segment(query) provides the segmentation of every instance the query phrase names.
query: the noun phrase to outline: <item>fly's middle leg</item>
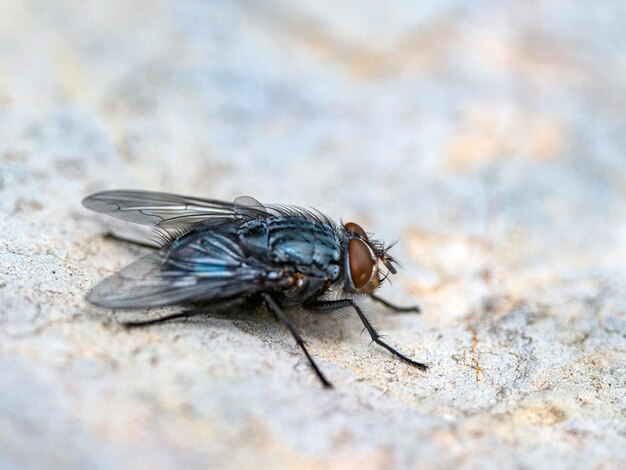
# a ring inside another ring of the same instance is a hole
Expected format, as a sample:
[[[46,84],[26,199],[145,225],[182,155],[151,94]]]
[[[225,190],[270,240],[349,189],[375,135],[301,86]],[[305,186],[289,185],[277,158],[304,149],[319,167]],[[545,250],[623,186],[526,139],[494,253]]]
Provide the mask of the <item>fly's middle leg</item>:
[[[323,311],[336,310],[341,308],[350,307],[354,308],[369,334],[372,340],[379,345],[389,351],[394,355],[404,361],[424,371],[428,369],[427,365],[416,361],[406,356],[395,349],[382,340],[379,333],[375,329],[355,301],[351,299],[338,299],[340,300],[320,301],[316,301],[308,303],[305,306],[310,309],[314,310]]]
[[[307,350],[305,343],[299,332],[272,297],[265,293],[261,295],[267,306],[277,319],[286,326],[295,340],[297,345],[301,348],[315,372],[325,388],[332,388],[332,384],[328,381],[315,362]]]

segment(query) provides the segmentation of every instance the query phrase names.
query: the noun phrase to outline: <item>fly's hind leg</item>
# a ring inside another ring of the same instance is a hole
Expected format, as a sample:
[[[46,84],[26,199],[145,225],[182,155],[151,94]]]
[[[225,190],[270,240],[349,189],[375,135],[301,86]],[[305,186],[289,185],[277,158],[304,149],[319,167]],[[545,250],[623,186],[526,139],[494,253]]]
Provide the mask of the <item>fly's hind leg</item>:
[[[110,239],[118,241],[125,243],[147,248],[154,250],[158,248],[158,245],[152,242],[148,241],[143,241],[120,235],[110,231],[103,235],[103,238]]]
[[[192,308],[189,308],[180,312],[164,316],[151,319],[125,322],[121,322],[122,326],[129,328],[142,327],[152,325],[177,319],[188,318],[210,313],[215,313],[241,305],[245,302],[245,299],[239,298],[234,299],[225,299],[215,303],[199,304]]]
[[[370,298],[375,301],[385,306],[391,310],[398,313],[406,313],[410,312],[417,313],[421,313],[421,309],[418,305],[410,306],[399,306],[384,299],[374,294],[370,294]]]
[[[310,364],[313,369],[325,388],[332,388],[332,384],[328,381],[315,362],[307,350],[305,343],[296,327],[292,323],[272,297],[269,295],[264,293],[262,296],[265,303],[269,309],[279,321],[285,325],[295,340],[297,345],[302,349]]]
[[[145,320],[122,322],[121,321],[121,325],[127,328],[134,328],[148,326],[176,319],[193,317],[207,312],[205,309],[190,309],[192,310],[187,310],[177,313],[161,317]]]
[[[406,356],[395,349],[382,340],[379,333],[375,329],[355,301],[351,299],[338,299],[340,300],[318,301],[310,302],[305,305],[305,307],[313,310],[324,311],[334,310],[347,307],[351,307],[354,308],[369,334],[372,340],[379,345],[389,351],[394,355],[404,361],[424,371],[428,369],[427,365],[416,361]]]

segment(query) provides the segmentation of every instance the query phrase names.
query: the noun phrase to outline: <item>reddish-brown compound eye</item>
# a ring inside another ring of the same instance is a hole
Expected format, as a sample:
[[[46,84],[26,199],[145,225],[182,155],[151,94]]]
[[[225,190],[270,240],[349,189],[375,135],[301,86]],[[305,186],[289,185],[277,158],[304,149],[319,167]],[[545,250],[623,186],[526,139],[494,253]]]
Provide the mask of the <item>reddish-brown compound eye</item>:
[[[348,244],[349,266],[351,279],[354,286],[357,290],[359,290],[366,286],[370,280],[372,276],[374,268],[374,262],[372,258],[371,252],[366,243],[359,239],[351,239]]]
[[[366,233],[361,226],[353,222],[349,222],[344,225],[344,227],[346,231],[354,233],[358,235],[362,238],[368,241],[368,237]]]

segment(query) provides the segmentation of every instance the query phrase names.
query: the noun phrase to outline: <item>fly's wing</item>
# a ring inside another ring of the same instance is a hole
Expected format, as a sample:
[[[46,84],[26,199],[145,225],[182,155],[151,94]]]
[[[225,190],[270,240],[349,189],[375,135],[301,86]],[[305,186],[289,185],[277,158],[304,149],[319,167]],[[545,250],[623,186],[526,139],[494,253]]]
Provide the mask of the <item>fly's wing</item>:
[[[157,192],[126,190],[116,190],[96,193],[89,196],[83,200],[83,205],[93,211],[109,215],[130,222],[157,227],[167,230],[184,230],[199,222],[210,220],[224,220],[240,218],[251,218],[266,217],[268,213],[263,205],[251,197],[245,197],[239,198],[232,203],[216,200],[207,199]]]
[[[107,278],[94,287],[87,297],[89,302],[99,306],[111,308],[142,308],[157,307],[175,304],[211,301],[218,302],[229,300],[235,297],[258,292],[261,287],[268,288],[281,282],[280,273],[272,267],[246,257],[233,237],[220,233],[207,232],[200,238],[193,238],[187,243],[170,252],[156,252],[141,258],[117,273]],[[263,277],[264,283],[259,282]]]

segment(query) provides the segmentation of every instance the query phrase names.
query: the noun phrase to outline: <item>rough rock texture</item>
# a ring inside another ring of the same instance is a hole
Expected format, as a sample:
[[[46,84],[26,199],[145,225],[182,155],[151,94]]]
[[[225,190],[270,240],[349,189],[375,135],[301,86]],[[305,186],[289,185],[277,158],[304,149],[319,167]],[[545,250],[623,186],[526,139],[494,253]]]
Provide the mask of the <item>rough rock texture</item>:
[[[624,2],[498,1],[381,2],[285,1],[0,1],[0,467],[170,468],[174,467],[371,468],[625,468],[626,462],[626,46]],[[117,325],[120,315],[89,306],[83,299],[90,286],[138,256],[142,250],[103,237],[111,223],[81,208],[80,200],[91,191],[117,187],[156,189],[228,199],[247,193],[263,201],[312,205],[335,217],[357,221],[386,240],[401,239],[393,251],[405,267],[380,294],[401,303],[421,302],[423,315],[397,315],[365,300],[362,305],[393,346],[432,366],[426,374],[408,367],[368,341],[356,316],[327,320],[293,311],[292,315],[336,390],[323,390],[287,332],[266,312],[250,315],[237,311],[130,332]]]

